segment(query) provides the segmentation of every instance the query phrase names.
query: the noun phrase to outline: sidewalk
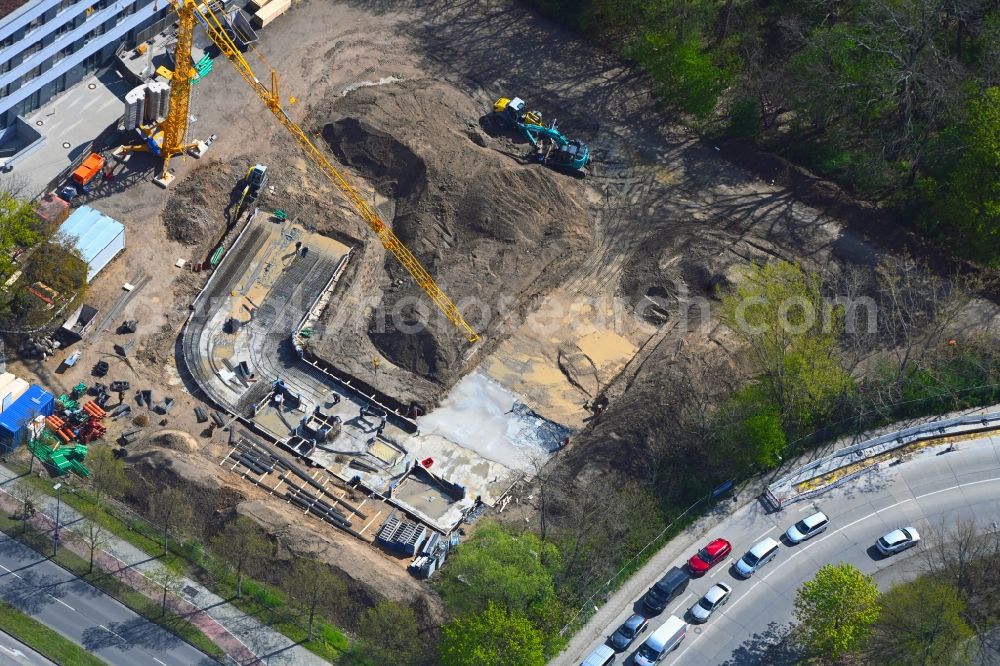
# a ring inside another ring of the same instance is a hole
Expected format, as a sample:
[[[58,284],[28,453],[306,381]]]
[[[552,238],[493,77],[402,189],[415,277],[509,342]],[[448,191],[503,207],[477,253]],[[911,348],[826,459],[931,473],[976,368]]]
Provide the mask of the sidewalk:
[[[241,664],[266,663],[270,665],[295,666],[299,665],[324,666],[327,662],[282,634],[241,611],[197,582],[183,577],[180,581],[181,590],[174,600],[168,600],[168,606],[191,622]],[[95,562],[101,569],[116,574],[134,588],[155,599],[159,598],[160,588],[146,577],[150,573],[165,569],[156,556],[143,552],[131,544],[109,533],[106,548],[96,554]],[[75,509],[63,502],[59,508],[62,543],[84,557],[89,557],[88,549],[82,544],[73,544],[68,530],[78,529],[83,518]],[[35,521],[42,519],[49,530],[53,527],[57,499],[46,495]],[[5,490],[18,476],[0,464],[0,490]],[[5,494],[0,494],[0,505],[4,506],[17,501]]]

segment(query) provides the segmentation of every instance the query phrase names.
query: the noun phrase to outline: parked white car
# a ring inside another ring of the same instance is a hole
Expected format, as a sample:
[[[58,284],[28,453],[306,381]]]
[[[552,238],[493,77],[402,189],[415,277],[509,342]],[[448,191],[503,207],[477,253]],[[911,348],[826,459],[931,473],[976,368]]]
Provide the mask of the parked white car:
[[[910,526],[894,530],[879,538],[876,542],[876,547],[882,554],[887,556],[895,554],[917,545],[920,540],[920,536],[916,529]]]
[[[793,544],[797,544],[809,539],[825,531],[829,525],[829,519],[823,512],[817,512],[797,522],[786,531],[785,535],[789,542]]]

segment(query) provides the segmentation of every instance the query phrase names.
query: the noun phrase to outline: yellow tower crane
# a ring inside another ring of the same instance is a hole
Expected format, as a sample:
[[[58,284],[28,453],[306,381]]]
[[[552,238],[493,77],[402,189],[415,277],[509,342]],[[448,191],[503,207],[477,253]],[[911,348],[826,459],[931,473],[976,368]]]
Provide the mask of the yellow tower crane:
[[[198,73],[191,65],[191,51],[196,17],[193,11],[178,11],[179,26],[177,30],[174,54],[175,70],[171,78],[169,104],[167,116],[161,123],[141,130],[147,135],[143,143],[130,146],[123,146],[120,153],[143,151],[162,157],[163,165],[161,174],[156,182],[166,187],[174,177],[168,170],[171,158],[188,150],[197,147],[197,143],[185,143],[188,124],[191,83]]]
[[[277,72],[272,71],[270,88],[260,81],[233,41],[226,33],[223,25],[210,5],[190,0],[169,0],[178,15],[180,24],[175,58],[178,68],[190,67],[191,57],[190,50],[195,19],[201,24],[207,35],[234,66],[245,82],[249,85],[282,125],[289,131],[309,158],[339,190],[376,235],[384,246],[409,272],[415,281],[452,323],[460,329],[470,343],[478,342],[479,336],[465,320],[452,300],[446,295],[419,261],[340,172],[313,143],[303,129],[286,114],[280,103]],[[187,121],[187,101],[190,90],[190,77],[178,77],[184,80],[180,87],[172,87],[169,116],[164,125],[164,145],[176,149],[172,154],[186,150],[182,144]],[[174,132],[171,136],[177,142],[168,144],[168,129]],[[164,173],[169,158],[165,156]],[[175,98],[182,98],[178,100],[175,115]]]

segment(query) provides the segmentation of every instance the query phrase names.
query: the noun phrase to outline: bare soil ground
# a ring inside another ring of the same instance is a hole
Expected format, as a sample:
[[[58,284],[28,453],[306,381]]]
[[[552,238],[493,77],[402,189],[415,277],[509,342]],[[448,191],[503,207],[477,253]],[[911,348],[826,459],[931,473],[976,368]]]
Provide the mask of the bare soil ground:
[[[232,486],[230,479],[202,480],[198,468],[222,456],[191,414],[198,402],[178,375],[174,347],[192,297],[207,276],[173,267],[175,260],[202,261],[225,228],[237,178],[254,162],[269,164],[273,189],[261,203],[331,236],[362,239],[315,344],[338,366],[401,398],[431,402],[476,362],[548,417],[579,428],[588,422],[587,404],[604,392],[613,402],[600,437],[586,429],[567,456],[595,469],[617,465],[657,429],[658,389],[680,362],[715,348],[711,324],[683,324],[678,317],[685,295],[707,295],[726,280],[733,266],[773,256],[815,265],[876,261],[879,252],[817,209],[800,204],[789,190],[747,174],[659,111],[645,79],[509,0],[422,1],[352,0],[345,2],[303,0],[264,31],[257,52],[247,56],[263,77],[272,65],[279,73],[289,114],[343,161],[358,187],[460,305],[475,297],[492,308],[487,322],[468,307],[469,321],[486,335],[469,358],[459,333],[437,317],[418,335],[379,332],[374,312],[420,293],[326,180],[302,156],[295,144],[233,70],[219,62],[193,99],[191,136],[220,135],[204,160],[174,160],[178,181],[169,192],[151,184],[153,161],[139,154],[129,166],[147,179],[90,204],[126,223],[129,249],[99,279],[87,301],[109,309],[125,283],[147,273],[151,280],[118,316],[141,320],[135,357],[113,364],[112,373],[180,401],[165,426],[198,435],[198,453],[159,448],[142,459],[149,472],[168,467],[201,486],[208,512],[236,504],[274,531],[301,530],[303,549],[327,552],[344,573],[389,596],[394,588],[425,590],[400,570],[383,568],[380,553],[318,523],[303,524],[249,485]],[[526,162],[527,145],[480,122],[496,97],[520,95],[571,136],[590,142],[595,160],[583,181]],[[52,361],[14,368],[65,391],[122,337],[108,332],[84,343],[84,366],[57,376]],[[378,354],[386,358],[375,379],[371,361]]]
[[[491,146],[478,126],[484,107],[459,88],[427,77],[360,88],[345,95],[333,94],[311,112],[314,117],[329,118],[321,133],[341,163],[353,166],[391,205],[393,230],[426,267],[487,339],[499,328],[500,319],[475,316],[503,301],[513,310],[559,285],[575,261],[582,257],[591,232],[592,219],[576,201],[585,201],[581,183],[538,166],[514,164]],[[434,381],[446,387],[465,373],[462,355],[468,345],[448,321],[434,312],[426,329],[403,335],[406,325],[417,320],[414,309],[426,307],[426,300],[407,272],[390,256],[366,292],[383,295],[377,307],[391,316],[360,322],[380,352],[393,363]],[[367,361],[369,355],[339,328],[325,332],[318,351],[330,359],[359,358]],[[435,399],[436,394],[419,396],[425,401]]]

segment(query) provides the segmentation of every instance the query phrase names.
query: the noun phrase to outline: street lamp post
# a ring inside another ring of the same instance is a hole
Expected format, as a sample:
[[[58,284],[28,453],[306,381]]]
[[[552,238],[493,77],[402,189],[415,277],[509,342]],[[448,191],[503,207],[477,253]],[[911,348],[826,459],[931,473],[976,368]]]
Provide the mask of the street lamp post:
[[[52,487],[56,491],[57,503],[57,508],[55,520],[55,527],[53,543],[53,557],[56,556],[60,540],[60,515],[61,495],[62,483],[57,483]]]

